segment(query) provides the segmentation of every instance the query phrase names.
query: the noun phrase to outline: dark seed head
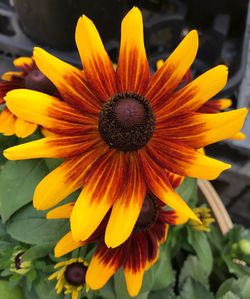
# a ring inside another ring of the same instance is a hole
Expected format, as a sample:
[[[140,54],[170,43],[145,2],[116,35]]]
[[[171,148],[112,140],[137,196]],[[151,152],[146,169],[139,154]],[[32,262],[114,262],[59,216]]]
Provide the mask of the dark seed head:
[[[155,201],[151,195],[149,194],[147,194],[144,200],[142,208],[136,223],[136,228],[140,229],[144,229],[149,227],[153,224],[154,224],[157,218],[157,205]]]
[[[20,252],[15,258],[15,266],[16,270],[20,270],[21,269],[22,259],[23,252]]]
[[[70,284],[74,286],[79,286],[84,284],[85,282],[85,278],[87,269],[88,268],[81,263],[77,262],[76,262],[69,265],[68,265],[65,271],[64,276],[66,281]]]
[[[33,90],[43,92],[47,94],[52,94],[54,93],[56,89],[52,82],[37,69],[36,69],[32,71],[25,77],[25,88]]]
[[[144,97],[133,93],[125,93],[116,95],[103,105],[99,115],[99,132],[106,143],[110,146],[122,151],[132,151],[137,150],[145,146],[152,136],[154,130],[155,120],[153,112],[149,103]]]

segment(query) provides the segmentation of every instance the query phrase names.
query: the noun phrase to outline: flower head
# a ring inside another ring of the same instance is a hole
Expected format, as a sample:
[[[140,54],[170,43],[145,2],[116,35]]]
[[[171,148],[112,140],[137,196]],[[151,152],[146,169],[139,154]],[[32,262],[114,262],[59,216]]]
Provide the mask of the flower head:
[[[140,290],[142,284],[144,272],[150,268],[158,259],[161,243],[166,241],[169,227],[169,224],[177,224],[182,223],[182,216],[173,211],[166,211],[163,204],[151,194],[147,194],[144,200],[143,205],[136,223],[130,237],[121,245],[115,248],[108,248],[104,241],[105,230],[108,220],[108,214],[94,233],[85,242],[76,242],[72,237],[71,231],[63,237],[57,244],[55,248],[55,255],[59,257],[81,246],[94,242],[98,243],[97,249],[91,261],[86,274],[86,281],[91,289],[99,289],[103,287],[113,274],[121,268],[123,268],[128,291],[131,296],[136,296]],[[69,218],[74,205],[73,202],[51,210],[47,215],[48,219]]]
[[[64,294],[72,294],[72,299],[79,299],[79,294],[86,286],[85,280],[86,272],[88,267],[88,263],[81,258],[73,258],[66,261],[60,262],[55,265],[55,269],[59,269],[48,277],[49,280],[57,279],[56,289],[57,295],[63,291],[64,291]]]
[[[10,271],[21,275],[25,275],[26,273],[30,271],[32,265],[31,261],[27,261],[23,259],[24,250],[15,250],[12,255],[11,260]]]
[[[39,69],[54,83],[64,100],[60,102],[55,97],[29,90],[18,90],[9,92],[6,98],[8,108],[19,117],[39,124],[56,135],[7,149],[4,153],[8,159],[28,159],[46,157],[66,159],[63,163],[40,182],[35,191],[34,198],[34,206],[38,209],[47,209],[55,205],[76,190],[83,187],[71,214],[71,227],[74,241],[84,241],[90,237],[104,218],[108,211],[112,208],[105,234],[105,242],[108,247],[115,248],[127,240],[134,228],[141,210],[146,193],[149,192],[176,211],[181,212],[191,219],[198,219],[195,214],[175,191],[171,184],[167,173],[206,179],[213,179],[230,166],[200,153],[198,149],[207,145],[229,137],[240,131],[247,113],[246,109],[220,113],[205,114],[197,112],[200,107],[223,88],[227,81],[227,66],[220,65],[206,72],[179,90],[179,84],[195,58],[198,47],[198,35],[196,31],[191,31],[155,74],[150,73],[144,45],[142,15],[138,8],[133,8],[122,21],[120,52],[116,71],[110,60],[95,26],[85,15],[80,18],[76,28],[76,42],[85,71],[78,69],[58,59],[41,49],[35,47],[34,58]]]
[[[200,220],[202,222],[200,223],[196,221],[190,220],[189,224],[190,224],[193,229],[200,231],[204,231],[209,232],[210,230],[210,224],[216,221],[215,220],[213,217],[212,217],[210,208],[205,207],[197,207],[199,208],[194,208],[193,210]]]
[[[0,106],[5,104],[4,98],[9,91],[16,89],[25,88],[51,94],[55,93],[55,87],[50,80],[41,73],[38,69],[33,58],[31,57],[21,57],[14,60],[14,66],[21,71],[13,71],[4,73],[0,82]],[[9,110],[6,106],[0,113],[0,132],[7,136],[15,134],[19,137],[24,138],[32,134],[36,129],[38,125],[33,122],[25,121],[22,117],[18,118],[13,114]]]

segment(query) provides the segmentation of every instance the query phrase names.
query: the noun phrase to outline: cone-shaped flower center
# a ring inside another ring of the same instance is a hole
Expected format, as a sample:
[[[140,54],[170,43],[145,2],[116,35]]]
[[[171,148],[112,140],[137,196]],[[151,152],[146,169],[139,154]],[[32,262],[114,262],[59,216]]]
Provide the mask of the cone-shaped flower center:
[[[23,252],[20,252],[15,258],[15,266],[16,270],[20,270],[21,269],[22,259]]]
[[[65,280],[70,284],[74,286],[79,286],[84,284],[85,282],[85,278],[87,269],[88,268],[81,263],[77,262],[69,265],[67,267],[64,274]]]
[[[147,194],[144,200],[142,208],[136,223],[136,228],[140,229],[144,229],[147,228],[153,224],[154,224],[157,218],[157,206],[155,201],[152,197],[151,195]]]
[[[53,94],[55,91],[55,87],[51,81],[46,77],[37,69],[32,71],[25,77],[25,86],[28,90],[29,89],[42,92],[49,94]]]
[[[149,103],[144,97],[133,93],[126,93],[122,94],[117,94],[104,104],[99,115],[99,130],[102,137],[108,145],[122,151],[130,151],[137,150],[145,146],[152,136],[154,130],[155,120],[153,112]]]

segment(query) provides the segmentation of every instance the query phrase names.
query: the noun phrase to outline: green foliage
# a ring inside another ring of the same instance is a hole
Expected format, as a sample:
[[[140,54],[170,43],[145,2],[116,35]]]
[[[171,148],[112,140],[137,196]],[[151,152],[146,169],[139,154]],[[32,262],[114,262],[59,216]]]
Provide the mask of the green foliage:
[[[16,287],[12,288],[9,283],[9,282],[4,280],[0,280],[0,298],[5,299],[25,299],[25,298],[22,291],[20,287]]]
[[[55,244],[69,229],[67,221],[61,220],[46,220],[44,212],[38,211],[35,210],[32,205],[28,205],[19,211],[8,221],[7,226],[7,231],[13,239],[26,243],[36,245],[42,245],[50,243]]]
[[[9,218],[12,215],[23,206],[32,201],[34,190],[37,185],[40,181],[47,173],[47,168],[43,160],[37,159],[38,160],[18,161],[9,161],[4,164],[1,169],[0,176],[0,211],[3,222],[6,222]]]

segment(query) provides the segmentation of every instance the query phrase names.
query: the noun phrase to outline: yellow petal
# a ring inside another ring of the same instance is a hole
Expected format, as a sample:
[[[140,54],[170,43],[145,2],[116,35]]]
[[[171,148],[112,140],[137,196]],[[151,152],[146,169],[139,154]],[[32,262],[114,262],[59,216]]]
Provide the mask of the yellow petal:
[[[73,240],[71,231],[70,233],[69,231],[66,235],[59,240],[54,250],[55,257],[60,257],[80,247],[84,245],[84,242],[77,242]]]
[[[118,246],[122,244],[129,237],[133,230],[135,224],[140,213],[141,209],[146,193],[146,187],[143,176],[142,176],[137,156],[131,153],[125,158],[127,163],[127,178],[126,187],[121,197],[116,200],[113,206],[109,221],[106,229],[105,238],[105,242],[107,246],[113,248]]]
[[[141,288],[144,274],[144,269],[142,268],[135,272],[131,269],[125,268],[124,271],[125,279],[129,295],[132,297],[133,297],[137,296]]]
[[[156,112],[156,115],[158,122],[163,121],[178,114],[182,114],[188,112],[195,111],[203,105],[207,101],[214,96],[223,89],[227,82],[228,71],[227,67],[223,65],[218,66],[213,68],[203,74],[181,89],[176,92],[172,97],[168,98],[165,105]]]
[[[150,74],[146,54],[144,43],[142,14],[138,8],[134,7],[127,14],[124,18],[122,22],[121,31],[121,42],[118,62],[117,71],[117,76],[118,92],[124,92],[128,91],[131,92],[136,92],[140,94],[144,94],[148,83]]]
[[[100,106],[100,102],[89,89],[86,83],[84,73],[80,70],[73,66],[57,58],[40,48],[34,48],[34,57],[37,65],[40,70],[57,88],[64,100],[72,106],[81,111],[85,113],[89,113],[95,115],[99,114]]]
[[[77,24],[75,36],[78,49],[82,63],[84,67],[84,71],[89,85],[96,95],[103,101],[104,101],[111,97],[116,93],[115,76],[115,72],[111,61],[104,47],[98,32],[95,26],[91,20],[85,16],[80,17]]]
[[[180,196],[175,192],[170,184],[166,173],[163,168],[156,164],[152,158],[145,152],[140,151],[140,158],[146,182],[150,191],[158,198],[163,202],[169,206],[176,211],[180,212],[193,219],[200,221],[192,210]]]
[[[55,205],[61,201],[69,195],[78,189],[83,186],[85,176],[90,167],[95,161],[98,157],[98,152],[91,150],[88,154],[81,157],[77,157],[68,160],[64,162],[54,170],[45,177],[38,185],[35,190],[33,202],[35,208],[39,210],[45,210]]]
[[[114,201],[119,199],[121,191],[121,185],[124,178],[123,175],[124,165],[122,157],[123,153],[110,150],[107,154],[103,155],[95,164],[92,170],[88,175],[88,179],[85,184],[85,186],[77,200],[72,212],[70,221],[73,238],[77,241],[81,240],[83,241],[90,237],[90,236],[96,229],[112,205]]]
[[[239,132],[235,134],[231,137],[231,139],[236,140],[242,140],[246,139],[246,134],[243,133],[243,132]]]
[[[197,31],[193,30],[187,34],[187,35],[163,64],[160,69],[158,69],[151,79],[148,86],[148,90],[146,96],[150,101],[155,109],[159,108],[157,104],[163,101],[166,102],[169,94],[172,91],[177,87],[188,70],[193,62],[195,58],[198,48],[198,35]]]
[[[16,117],[6,108],[1,112],[0,113],[0,133],[1,133],[7,136],[10,136],[15,134],[15,127]]]
[[[46,218],[49,219],[57,219],[70,218],[71,213],[74,205],[74,203],[68,203],[63,205],[62,205],[51,210],[47,213]]]
[[[19,118],[17,118],[15,124],[15,132],[17,136],[17,137],[21,138],[25,138],[33,134],[37,128],[38,127],[37,124],[29,122],[26,121]]]

